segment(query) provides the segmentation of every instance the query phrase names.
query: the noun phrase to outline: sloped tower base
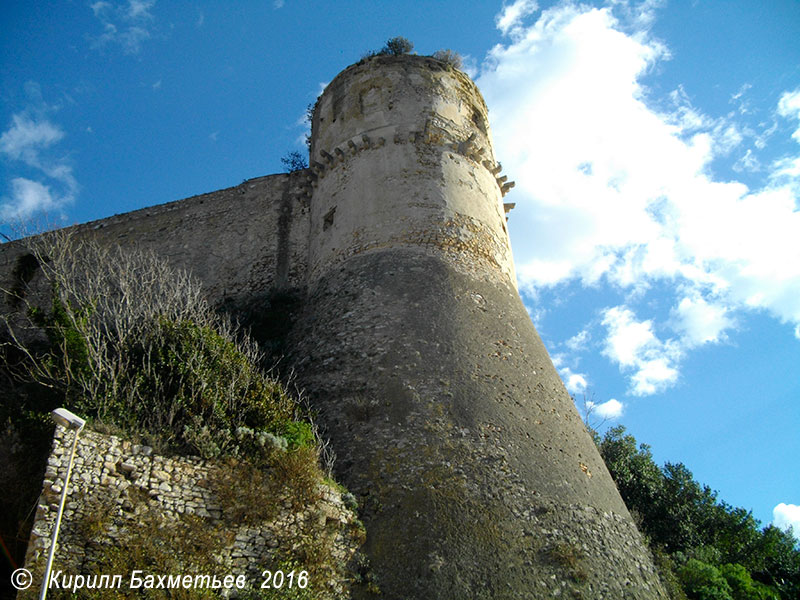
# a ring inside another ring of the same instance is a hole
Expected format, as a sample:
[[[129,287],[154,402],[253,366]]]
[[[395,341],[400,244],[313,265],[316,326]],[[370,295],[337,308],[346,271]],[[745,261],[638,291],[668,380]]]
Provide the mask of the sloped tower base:
[[[359,498],[368,532],[366,552],[383,598],[443,599],[534,598],[663,598],[649,555],[514,288],[470,277],[438,258],[413,250],[376,251],[352,259],[320,280],[309,296],[307,327],[297,333],[302,342],[296,363],[302,383],[310,390],[338,454],[337,474]],[[358,597],[374,598],[363,586]]]
[[[316,181],[311,200],[307,299],[291,344],[292,362],[338,453],[337,474],[361,501],[371,571],[355,597],[398,599],[441,600],[549,598],[663,599],[664,595],[647,551],[599,455],[557,373],[518,295],[501,196],[509,187],[493,154],[485,104],[473,82],[466,75],[430,57],[374,57],[339,73],[319,99],[313,119],[311,159]]]

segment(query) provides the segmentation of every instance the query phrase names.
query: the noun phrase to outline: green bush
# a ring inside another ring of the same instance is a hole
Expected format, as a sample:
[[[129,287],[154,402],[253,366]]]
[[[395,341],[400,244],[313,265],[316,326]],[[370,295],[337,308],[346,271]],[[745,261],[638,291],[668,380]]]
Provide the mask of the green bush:
[[[678,572],[684,589],[690,598],[698,600],[734,600],[730,586],[718,569],[711,565],[695,559],[690,559]]]

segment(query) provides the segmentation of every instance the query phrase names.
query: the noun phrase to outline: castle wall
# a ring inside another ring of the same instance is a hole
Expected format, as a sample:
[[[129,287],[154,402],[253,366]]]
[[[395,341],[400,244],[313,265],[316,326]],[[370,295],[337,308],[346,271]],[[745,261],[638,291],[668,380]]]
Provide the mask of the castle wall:
[[[153,251],[176,267],[188,270],[202,282],[208,298],[215,306],[225,303],[239,304],[274,290],[305,286],[309,221],[306,171],[289,174],[279,174],[248,180],[237,186],[80,225],[73,228],[77,234],[93,237],[104,243],[116,243]],[[0,289],[14,289],[14,270],[20,257],[27,253],[25,240],[0,245]],[[8,311],[7,298],[0,298],[0,308]]]
[[[287,336],[285,366],[294,370],[338,456],[337,475],[358,497],[368,534],[365,550],[383,598],[542,598],[563,597],[656,599],[665,597],[650,557],[517,292],[502,200],[509,187],[494,157],[485,104],[469,77],[426,56],[374,57],[351,66],[334,79],[319,100],[314,117],[310,168],[293,174],[264,177],[233,188],[80,226],[79,231],[102,239],[152,249],[201,278],[213,303],[258,310],[260,298],[274,290],[298,288],[297,318]],[[0,275],[8,283],[24,242],[0,246]],[[354,598],[370,597],[370,590],[354,587]]]

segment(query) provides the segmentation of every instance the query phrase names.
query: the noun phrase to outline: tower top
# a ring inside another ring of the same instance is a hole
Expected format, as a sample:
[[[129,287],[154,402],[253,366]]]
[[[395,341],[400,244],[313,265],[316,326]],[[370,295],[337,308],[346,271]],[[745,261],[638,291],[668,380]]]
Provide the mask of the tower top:
[[[315,179],[311,213],[309,272],[311,282],[333,266],[364,252],[404,248],[445,257],[463,271],[516,285],[502,197],[508,187],[493,154],[486,104],[476,86],[466,74],[433,57],[403,55],[371,57],[345,69],[330,83],[317,101],[312,122],[311,165]]]
[[[318,100],[312,122],[311,159],[317,161],[325,160],[321,151],[358,139],[363,134],[393,139],[395,135],[407,135],[413,132],[429,134],[442,144],[461,143],[471,137],[471,146],[484,149],[483,160],[494,161],[491,146],[487,107],[475,83],[465,73],[444,62],[429,56],[401,55],[397,56],[377,56],[365,59],[346,68],[332,80]]]

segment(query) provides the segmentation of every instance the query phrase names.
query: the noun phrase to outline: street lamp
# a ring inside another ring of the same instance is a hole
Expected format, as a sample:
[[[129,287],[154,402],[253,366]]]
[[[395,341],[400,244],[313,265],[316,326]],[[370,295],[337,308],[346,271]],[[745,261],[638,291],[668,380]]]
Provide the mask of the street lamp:
[[[66,498],[79,434],[85,424],[85,420],[63,408],[59,408],[52,411],[51,415],[54,421],[69,430],[75,430],[74,438],[67,471],[62,490],[59,509],[53,531],[45,572],[44,579],[40,593],[39,600],[44,600],[47,592],[58,535]]]

